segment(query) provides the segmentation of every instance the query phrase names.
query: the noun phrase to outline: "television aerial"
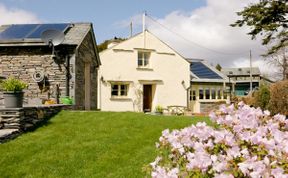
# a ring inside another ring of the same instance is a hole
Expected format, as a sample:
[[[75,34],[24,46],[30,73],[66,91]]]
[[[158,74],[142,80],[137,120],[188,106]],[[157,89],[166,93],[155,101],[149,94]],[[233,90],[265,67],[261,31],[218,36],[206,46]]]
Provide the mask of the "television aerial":
[[[64,41],[64,37],[65,37],[63,32],[58,30],[53,29],[50,29],[43,31],[41,35],[41,37],[42,41],[43,41],[52,48],[52,58],[55,58],[55,49],[54,47],[60,44]]]

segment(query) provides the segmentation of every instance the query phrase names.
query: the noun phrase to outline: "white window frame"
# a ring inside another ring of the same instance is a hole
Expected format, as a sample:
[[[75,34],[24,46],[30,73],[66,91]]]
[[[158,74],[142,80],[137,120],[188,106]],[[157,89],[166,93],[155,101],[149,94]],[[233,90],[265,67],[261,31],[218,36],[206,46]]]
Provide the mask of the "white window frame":
[[[126,98],[128,97],[129,85],[130,84],[124,83],[111,83],[111,98]],[[116,90],[117,91],[117,95],[113,94],[113,90]],[[117,88],[115,89],[113,89],[113,86],[117,86]],[[124,90],[123,88],[122,86],[124,86]],[[124,94],[121,93],[123,92]]]
[[[137,64],[138,68],[149,68],[150,66],[150,60],[151,52],[145,51],[138,51],[137,56]],[[140,59],[142,64],[139,64],[139,63]],[[147,56],[144,55],[146,54]],[[146,61],[146,66],[145,64]]]

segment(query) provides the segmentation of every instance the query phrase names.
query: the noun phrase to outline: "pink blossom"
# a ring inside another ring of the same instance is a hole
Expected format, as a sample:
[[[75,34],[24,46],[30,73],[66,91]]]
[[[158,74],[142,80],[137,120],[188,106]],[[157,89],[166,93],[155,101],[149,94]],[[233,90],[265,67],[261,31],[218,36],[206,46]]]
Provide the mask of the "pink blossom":
[[[222,173],[220,174],[216,174],[214,178],[233,178],[235,177],[231,174]]]
[[[215,129],[202,122],[180,130],[174,130],[171,132],[167,129],[163,131],[159,140],[161,144],[156,144],[157,149],[171,149],[168,156],[162,155],[156,158],[150,165],[152,167],[151,176],[154,178],[175,178],[179,175],[189,175],[189,173],[200,169],[204,176],[213,174],[216,177],[234,177],[230,173],[235,169],[242,172],[247,177],[257,178],[260,177],[273,177],[288,178],[287,171],[283,169],[283,162],[287,164],[288,144],[288,120],[285,120],[285,116],[281,115],[270,116],[269,110],[263,111],[259,108],[250,107],[240,102],[236,110],[233,104],[229,106],[221,105],[220,108],[221,113],[213,112],[209,115],[212,121],[216,122],[220,126]],[[264,151],[268,153],[265,157],[254,150]],[[231,170],[231,162],[239,166]],[[221,146],[215,150],[215,145]],[[181,164],[176,163],[180,160]],[[165,165],[166,167],[158,165]]]

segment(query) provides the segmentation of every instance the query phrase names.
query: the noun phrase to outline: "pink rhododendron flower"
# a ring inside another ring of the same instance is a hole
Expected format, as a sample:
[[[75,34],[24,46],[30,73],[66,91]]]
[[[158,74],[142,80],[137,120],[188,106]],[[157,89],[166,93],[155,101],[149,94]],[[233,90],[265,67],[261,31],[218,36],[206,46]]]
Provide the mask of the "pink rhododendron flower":
[[[259,108],[252,108],[240,101],[237,110],[233,104],[229,106],[221,105],[218,112],[211,112],[209,115],[212,121],[219,125],[217,129],[201,122],[181,130],[174,130],[170,132],[168,129],[164,130],[156,146],[160,150],[160,155],[149,165],[152,169],[151,174],[152,178],[172,178],[180,176],[193,175],[193,173],[208,177],[212,176],[220,178],[232,178],[233,171],[241,172],[243,174],[235,174],[235,176],[242,176],[254,178],[263,177],[288,178],[287,172],[288,156],[288,122],[285,116],[279,115],[271,116],[269,111],[263,111]]]

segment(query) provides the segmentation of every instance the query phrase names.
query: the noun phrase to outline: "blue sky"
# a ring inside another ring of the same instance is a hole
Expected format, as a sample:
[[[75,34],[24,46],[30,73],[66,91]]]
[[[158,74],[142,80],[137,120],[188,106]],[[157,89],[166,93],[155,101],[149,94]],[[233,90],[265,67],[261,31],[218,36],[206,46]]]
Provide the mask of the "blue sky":
[[[147,29],[185,57],[205,59],[211,64],[215,65],[218,63],[224,67],[249,67],[249,50],[252,50],[253,66],[258,66],[263,73],[267,74],[271,73],[271,66],[267,65],[261,56],[265,52],[265,48],[261,44],[260,37],[253,41],[247,34],[249,28],[234,28],[229,25],[240,18],[235,14],[251,3],[257,2],[260,0],[112,0],[105,0],[101,1],[97,0],[0,0],[0,24],[23,23],[50,23],[73,22],[92,22],[94,25],[94,31],[96,35],[96,40],[98,44],[105,40],[115,37],[129,37],[130,33],[129,23],[133,21],[133,33],[141,32],[141,15],[145,11],[155,19],[156,23],[147,18]]]
[[[129,29],[118,24],[124,20],[128,20],[132,17],[145,11],[150,14],[158,18],[162,18],[174,11],[183,11],[188,12],[194,9],[206,5],[204,0],[158,0],[105,0],[101,1],[97,0],[81,0],[83,1],[75,0],[1,0],[1,3],[5,5],[9,9],[21,9],[33,13],[42,22],[54,23],[57,22],[92,22],[94,26],[94,31],[96,34],[98,43],[115,36],[120,37],[126,37],[129,33]]]

